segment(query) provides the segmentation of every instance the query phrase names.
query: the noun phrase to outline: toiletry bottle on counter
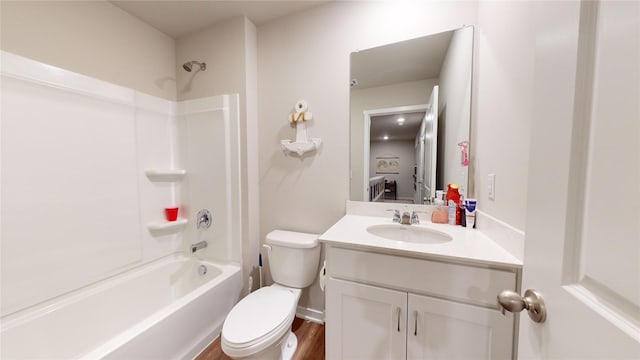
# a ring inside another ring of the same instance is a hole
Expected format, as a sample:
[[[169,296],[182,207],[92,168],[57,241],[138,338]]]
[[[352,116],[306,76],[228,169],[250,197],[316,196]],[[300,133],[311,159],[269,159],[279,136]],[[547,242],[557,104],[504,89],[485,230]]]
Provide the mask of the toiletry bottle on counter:
[[[464,216],[464,194],[462,189],[459,189],[459,193],[460,195],[459,199],[457,203],[456,221],[456,225],[460,225],[465,226],[466,221],[463,221]]]
[[[451,207],[449,210],[449,219],[448,223],[452,225],[460,225],[460,213],[458,209],[458,205],[460,201],[461,196],[459,190],[459,185],[453,183],[448,185],[448,190],[446,196],[446,202],[447,206],[451,206],[450,202],[454,202],[454,211],[452,216],[451,213]],[[451,218],[453,215],[453,223]]]
[[[448,203],[448,224],[451,225],[456,225],[456,218],[457,210],[458,206],[456,204],[453,200],[449,200]]]
[[[436,190],[436,197],[434,203],[436,206],[432,213],[431,220],[433,223],[437,223],[446,224],[448,221],[448,210],[445,205],[444,198],[444,190]]]
[[[457,202],[458,204],[460,199],[459,186],[458,184],[455,184],[451,183],[453,184],[448,184],[448,187],[446,195],[446,204],[449,205],[449,201],[452,200],[457,204]]]
[[[476,205],[477,203],[476,199],[466,199],[465,202],[466,225],[466,227],[471,228],[475,228]]]

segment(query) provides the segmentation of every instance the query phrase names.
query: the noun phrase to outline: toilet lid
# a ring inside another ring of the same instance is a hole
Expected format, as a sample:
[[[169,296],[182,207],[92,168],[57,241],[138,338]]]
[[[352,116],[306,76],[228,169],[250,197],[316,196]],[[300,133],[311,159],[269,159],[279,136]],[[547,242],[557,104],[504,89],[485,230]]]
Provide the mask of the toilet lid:
[[[228,314],[223,326],[222,332],[224,343],[236,347],[250,346],[271,335],[278,336],[275,332],[282,332],[283,324],[288,325],[295,313],[297,297],[291,291],[280,287],[269,286],[260,289],[252,293],[240,301]]]
[[[266,243],[270,245],[276,245],[291,248],[297,248],[302,249],[315,248],[319,243],[319,235],[315,234],[304,233],[281,230],[274,230],[266,235]]]

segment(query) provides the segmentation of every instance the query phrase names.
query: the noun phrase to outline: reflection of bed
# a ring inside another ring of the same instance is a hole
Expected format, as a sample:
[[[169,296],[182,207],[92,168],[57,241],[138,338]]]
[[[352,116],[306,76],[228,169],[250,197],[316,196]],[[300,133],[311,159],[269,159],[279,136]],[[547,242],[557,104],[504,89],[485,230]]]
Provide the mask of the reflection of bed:
[[[369,181],[369,201],[372,202],[381,201],[384,199],[383,196],[385,193],[385,180],[384,176],[377,176],[375,177],[371,177]]]
[[[384,199],[391,199],[392,196],[395,201],[397,198],[397,183],[395,180],[391,181],[386,181],[385,179],[384,195]]]

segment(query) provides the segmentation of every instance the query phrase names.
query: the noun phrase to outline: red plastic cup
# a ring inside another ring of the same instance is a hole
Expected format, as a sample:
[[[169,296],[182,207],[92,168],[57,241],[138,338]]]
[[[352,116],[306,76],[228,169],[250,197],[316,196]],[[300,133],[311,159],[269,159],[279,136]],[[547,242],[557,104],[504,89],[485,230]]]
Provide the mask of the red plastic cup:
[[[168,221],[176,221],[178,216],[178,208],[176,207],[174,208],[165,208],[165,212],[166,218]]]

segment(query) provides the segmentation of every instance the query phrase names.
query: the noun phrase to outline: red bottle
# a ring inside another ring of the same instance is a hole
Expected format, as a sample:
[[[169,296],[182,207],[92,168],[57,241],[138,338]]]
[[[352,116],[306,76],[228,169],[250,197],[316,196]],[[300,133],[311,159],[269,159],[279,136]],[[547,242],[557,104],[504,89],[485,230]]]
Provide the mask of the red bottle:
[[[458,204],[460,199],[459,186],[458,184],[448,184],[448,189],[446,195],[446,201],[445,205],[448,206],[449,202],[449,200],[453,200],[456,205]]]

